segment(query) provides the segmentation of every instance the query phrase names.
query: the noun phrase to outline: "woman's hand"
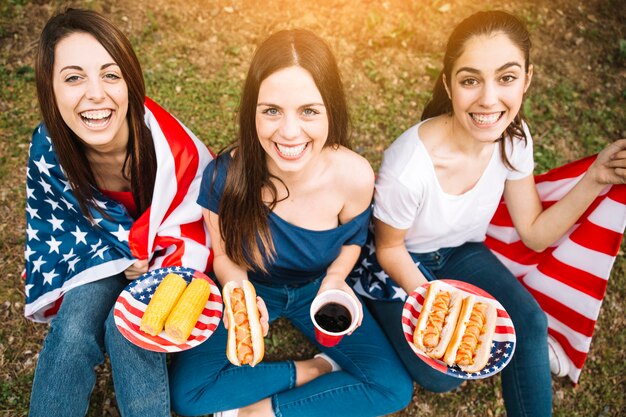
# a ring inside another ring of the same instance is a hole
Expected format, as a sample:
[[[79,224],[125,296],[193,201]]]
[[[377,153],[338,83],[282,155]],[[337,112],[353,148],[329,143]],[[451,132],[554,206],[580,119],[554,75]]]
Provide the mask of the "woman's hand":
[[[588,175],[599,184],[607,185],[610,184],[626,184],[626,139],[620,139],[610,144],[598,154],[598,156],[592,165],[588,168]]]
[[[124,272],[125,275],[128,280],[134,280],[138,278],[142,275],[148,272],[149,261],[147,259],[143,260],[138,260],[133,264],[127,268]]]
[[[332,279],[328,279],[328,276],[323,279],[317,294],[318,295],[328,290],[333,289],[337,289],[345,292],[353,298],[357,303],[359,310],[359,320],[355,328],[347,334],[349,335],[361,325],[363,317],[363,310],[362,305],[358,298],[350,286],[344,280]]]
[[[257,296],[257,306],[259,311],[260,317],[260,322],[262,329],[264,337],[267,336],[269,329],[269,314],[266,306],[263,300],[260,296]],[[226,329],[229,329],[229,322],[227,314],[223,314],[223,322]]]

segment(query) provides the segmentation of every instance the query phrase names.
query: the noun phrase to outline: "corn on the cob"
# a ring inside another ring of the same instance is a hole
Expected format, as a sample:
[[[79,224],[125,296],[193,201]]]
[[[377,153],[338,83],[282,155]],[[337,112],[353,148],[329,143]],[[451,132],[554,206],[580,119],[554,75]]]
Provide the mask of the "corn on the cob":
[[[188,339],[206,304],[211,292],[208,281],[201,279],[193,279],[189,286],[185,290],[178,302],[170,314],[165,324],[165,332],[169,335],[178,343],[183,343]]]
[[[143,315],[140,325],[140,330],[153,336],[158,335],[163,329],[164,324],[170,312],[181,296],[187,285],[186,281],[179,275],[170,272],[162,281],[157,288]]]

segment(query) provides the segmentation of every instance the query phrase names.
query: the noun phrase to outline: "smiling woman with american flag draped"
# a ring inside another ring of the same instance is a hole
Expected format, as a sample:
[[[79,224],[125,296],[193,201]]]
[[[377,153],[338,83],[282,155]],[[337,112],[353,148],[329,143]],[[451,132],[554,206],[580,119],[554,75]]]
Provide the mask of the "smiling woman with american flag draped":
[[[112,310],[117,297],[127,284],[149,270],[167,266],[183,266],[204,272],[210,268],[209,237],[202,220],[201,208],[195,203],[203,170],[212,158],[207,148],[175,118],[146,97],[141,68],[128,39],[101,15],[90,11],[69,9],[50,19],[43,30],[38,48],[36,67],[37,92],[44,121],[34,131],[30,151],[27,174],[25,272],[26,316],[32,320],[51,324],[39,357],[32,390],[30,416],[85,416],[95,381],[94,367],[102,363],[106,351],[111,363],[118,407],[123,416],[170,416],[169,390],[165,355],[137,347],[124,338],[114,324]]]

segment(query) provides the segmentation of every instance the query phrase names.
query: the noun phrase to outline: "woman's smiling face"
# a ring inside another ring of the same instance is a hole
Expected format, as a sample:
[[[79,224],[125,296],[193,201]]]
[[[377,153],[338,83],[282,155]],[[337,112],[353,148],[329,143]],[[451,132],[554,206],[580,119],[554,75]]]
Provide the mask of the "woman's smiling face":
[[[128,109],[128,88],[118,65],[102,45],[91,34],[76,32],[59,41],[55,49],[53,73],[53,86],[56,102],[64,122],[82,141],[95,150],[103,152],[125,145],[128,139],[128,125],[126,116]]]
[[[257,107],[255,120],[257,135],[260,142],[267,155],[268,169],[275,174],[300,171],[311,163],[321,152],[327,140],[329,131],[329,123],[324,103],[321,94],[309,72],[301,67],[297,66],[292,66],[275,72],[261,82],[257,102]]]
[[[464,131],[469,137],[482,142],[493,142],[499,138],[518,113],[522,104],[523,96],[530,83],[532,75],[532,65],[525,74],[525,62],[523,53],[502,31],[487,35],[474,36],[466,42],[463,52],[456,61],[452,69],[449,82],[446,86],[452,102],[455,128]]]

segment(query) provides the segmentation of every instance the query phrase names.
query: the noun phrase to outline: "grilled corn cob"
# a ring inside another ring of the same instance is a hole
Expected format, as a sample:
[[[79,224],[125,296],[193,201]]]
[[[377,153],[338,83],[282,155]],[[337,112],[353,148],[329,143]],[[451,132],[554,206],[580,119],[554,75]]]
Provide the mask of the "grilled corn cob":
[[[140,325],[140,330],[153,336],[158,335],[163,329],[164,324],[170,312],[181,296],[187,285],[186,281],[179,275],[170,272],[162,281],[157,288],[143,315]]]
[[[189,337],[202,312],[211,292],[208,281],[201,279],[193,279],[180,298],[169,316],[165,324],[165,332],[169,335],[178,343],[184,343]]]

